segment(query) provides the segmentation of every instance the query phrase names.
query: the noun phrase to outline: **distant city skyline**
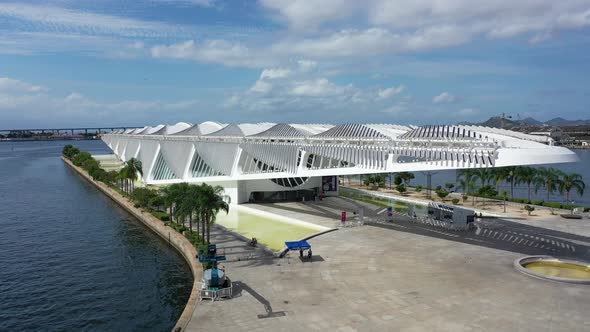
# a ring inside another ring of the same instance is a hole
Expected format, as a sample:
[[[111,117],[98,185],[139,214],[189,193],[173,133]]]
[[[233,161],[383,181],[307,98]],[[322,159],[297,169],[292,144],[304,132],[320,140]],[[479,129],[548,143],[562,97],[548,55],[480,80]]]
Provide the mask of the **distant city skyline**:
[[[219,0],[81,1],[0,1],[0,121],[5,128],[84,126],[107,126],[187,122],[196,123],[208,120],[230,123],[246,122],[331,123],[353,122],[414,124],[480,122],[503,113],[545,121],[557,117],[574,120],[590,118],[590,5],[588,1],[566,0],[511,1],[495,0],[476,5],[466,0],[433,1],[337,0],[310,1],[294,0],[228,1]]]

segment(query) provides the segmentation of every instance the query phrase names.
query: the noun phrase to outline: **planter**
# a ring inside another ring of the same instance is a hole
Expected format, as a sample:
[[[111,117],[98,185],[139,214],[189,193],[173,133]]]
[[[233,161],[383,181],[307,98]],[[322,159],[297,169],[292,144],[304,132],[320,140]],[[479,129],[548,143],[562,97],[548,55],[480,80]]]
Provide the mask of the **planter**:
[[[562,214],[560,215],[562,218],[569,219],[582,219],[582,216],[581,215],[569,214]]]

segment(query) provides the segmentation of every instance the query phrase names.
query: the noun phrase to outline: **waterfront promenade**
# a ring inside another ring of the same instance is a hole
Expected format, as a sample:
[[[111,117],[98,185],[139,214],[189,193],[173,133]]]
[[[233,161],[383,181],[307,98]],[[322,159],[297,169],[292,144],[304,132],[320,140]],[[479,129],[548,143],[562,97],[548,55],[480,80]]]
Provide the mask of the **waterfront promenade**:
[[[135,207],[129,200],[105,184],[101,182],[93,180],[84,169],[76,166],[69,160],[62,157],[63,162],[77,172],[83,178],[93,184],[106,195],[139,220],[155,233],[164,239],[180,253],[186,261],[192,273],[193,279],[193,286],[190,296],[182,313],[172,331],[182,331],[187,325],[195,309],[199,299],[199,290],[198,286],[203,273],[201,264],[197,261],[197,252],[195,248],[184,236],[168,227],[160,220],[155,217],[151,214]]]
[[[489,237],[443,231],[399,220],[394,227],[363,226],[338,230],[309,240],[315,250],[313,262],[302,261],[295,252],[283,258],[276,258],[264,251],[249,247],[243,239],[216,226],[211,239],[229,253],[229,261],[223,264],[234,283],[234,298],[226,301],[197,303],[192,296],[177,326],[189,331],[207,330],[222,331],[260,330],[293,331],[302,329],[318,330],[325,329],[341,331],[384,330],[419,331],[423,330],[448,331],[497,330],[585,331],[590,327],[584,316],[590,305],[590,291],[587,286],[556,283],[530,278],[515,271],[512,266],[514,259],[537,252],[589,259],[590,237],[557,232],[553,227],[558,221],[546,220],[546,228],[533,229],[521,222],[514,230],[528,235],[558,240],[556,246],[537,246],[535,242],[511,246]],[[355,206],[350,200],[331,198],[321,202],[250,205],[250,207],[326,226],[337,224],[340,210],[354,211]],[[121,197],[118,202],[141,220],[146,218]],[[116,200],[115,192],[96,183],[107,195]],[[363,203],[367,209],[367,217],[376,215],[369,204]],[[500,231],[507,231],[506,224],[500,224]],[[568,250],[554,251],[557,246]],[[195,284],[201,277],[196,275]],[[88,178],[83,171],[75,169]]]
[[[385,330],[408,331],[489,331],[493,330],[546,331],[588,331],[590,324],[586,318],[590,305],[590,290],[587,286],[566,284],[535,279],[521,274],[513,269],[513,260],[525,255],[527,246],[496,248],[487,246],[485,242],[493,239],[482,237],[470,244],[454,238],[453,233],[434,229],[420,234],[409,229],[393,229],[371,226],[342,229],[310,240],[314,251],[314,261],[310,263],[301,261],[295,252],[282,259],[267,259],[258,261],[230,262],[225,264],[236,285],[236,297],[228,301],[200,303],[188,327],[190,331],[204,330],[221,331],[288,331],[311,330],[350,331]],[[305,219],[305,210],[309,211],[306,221],[312,222],[319,218],[321,225],[329,221],[333,202],[314,206],[297,203],[287,203],[277,207],[265,205],[260,208],[273,212]],[[574,244],[578,254],[587,259],[590,237],[557,233],[550,227],[557,221],[547,221],[547,228],[537,229],[551,239],[562,237],[562,242]],[[516,223],[528,231],[532,231],[525,223]],[[400,224],[410,229],[412,224]]]

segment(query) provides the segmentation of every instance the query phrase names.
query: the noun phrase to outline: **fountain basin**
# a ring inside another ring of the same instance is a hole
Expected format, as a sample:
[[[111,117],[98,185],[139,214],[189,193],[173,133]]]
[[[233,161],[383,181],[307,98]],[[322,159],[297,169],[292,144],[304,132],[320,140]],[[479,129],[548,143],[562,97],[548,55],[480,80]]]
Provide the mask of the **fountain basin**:
[[[590,284],[590,263],[566,259],[561,259],[549,256],[527,256],[514,261],[514,267],[520,272],[535,277],[543,279],[564,282],[580,284]]]

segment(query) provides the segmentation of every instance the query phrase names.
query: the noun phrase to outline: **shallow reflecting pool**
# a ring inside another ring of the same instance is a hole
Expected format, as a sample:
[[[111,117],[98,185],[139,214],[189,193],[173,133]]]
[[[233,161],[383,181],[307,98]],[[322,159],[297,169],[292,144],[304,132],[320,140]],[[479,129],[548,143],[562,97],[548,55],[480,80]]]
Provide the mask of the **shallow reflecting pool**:
[[[216,223],[236,232],[248,238],[254,237],[262,244],[275,251],[281,250],[284,246],[284,241],[294,241],[322,231],[327,230],[327,228],[315,224],[293,222],[280,217],[274,218],[264,215],[256,213],[252,213],[238,206],[231,206],[229,215],[222,211],[217,217]]]
[[[523,265],[525,268],[535,272],[541,274],[554,277],[566,278],[579,279],[585,279],[590,280],[590,267],[582,265],[556,261],[537,261],[539,262],[534,262]]]

